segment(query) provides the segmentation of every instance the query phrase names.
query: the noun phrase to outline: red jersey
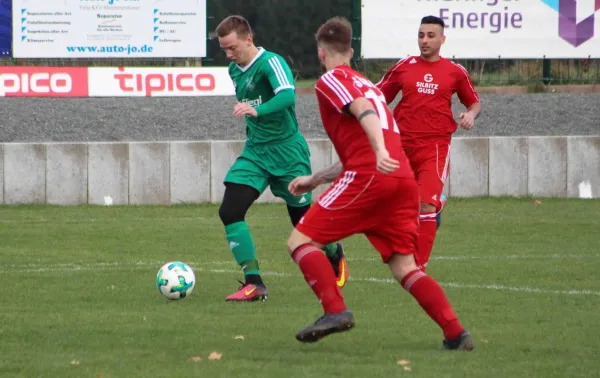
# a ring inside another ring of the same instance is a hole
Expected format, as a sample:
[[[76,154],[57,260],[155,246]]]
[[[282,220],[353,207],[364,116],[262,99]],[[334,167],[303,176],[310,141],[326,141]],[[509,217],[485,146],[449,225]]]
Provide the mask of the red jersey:
[[[457,123],[454,119],[451,108],[451,101],[453,94],[457,93],[460,102],[467,107],[479,101],[479,97],[467,72],[463,66],[441,57],[437,62],[428,62],[417,56],[413,56],[401,60],[389,70],[377,85],[385,97],[388,104],[393,102],[398,93],[402,90],[402,99],[394,110],[394,116],[402,133],[403,145],[417,146],[434,142],[448,142],[457,128]]]
[[[374,84],[348,66],[339,66],[321,76],[316,84],[316,90],[322,122],[327,133],[333,144],[343,166],[344,170],[372,174],[382,174],[377,169],[377,160],[368,138],[358,120],[353,116],[345,111],[345,107],[358,98],[363,97],[369,100],[373,105],[380,119],[386,148],[392,158],[400,162],[400,167],[389,176],[408,177],[414,176],[403,150],[399,130],[390,110],[386,104],[384,97]]]

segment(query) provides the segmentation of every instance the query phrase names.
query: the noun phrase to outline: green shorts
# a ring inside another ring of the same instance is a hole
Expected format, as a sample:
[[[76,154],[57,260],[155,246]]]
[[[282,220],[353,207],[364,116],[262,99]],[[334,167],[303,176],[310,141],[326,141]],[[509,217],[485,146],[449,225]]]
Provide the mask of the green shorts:
[[[262,145],[251,144],[247,142],[242,153],[236,160],[229,170],[223,182],[227,182],[253,186],[261,195],[269,185],[272,192],[275,196],[284,200],[288,206],[301,207],[311,204],[311,191],[301,196],[293,196],[288,190],[289,183],[296,177],[312,174],[309,149],[305,139],[301,136],[295,136],[288,140],[274,144]]]

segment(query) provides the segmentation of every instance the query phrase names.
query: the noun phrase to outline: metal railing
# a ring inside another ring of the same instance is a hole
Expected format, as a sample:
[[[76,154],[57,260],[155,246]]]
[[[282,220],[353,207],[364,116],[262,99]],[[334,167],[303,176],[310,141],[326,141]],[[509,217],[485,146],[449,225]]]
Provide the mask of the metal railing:
[[[529,85],[541,84],[564,85],[600,84],[600,59],[593,59],[579,60],[575,59],[563,60],[510,60],[506,59],[484,60],[466,60],[456,59],[455,61],[464,66],[469,73],[475,85],[484,86]],[[357,67],[372,80],[379,80],[385,72],[396,61],[384,60],[366,60],[357,62]]]

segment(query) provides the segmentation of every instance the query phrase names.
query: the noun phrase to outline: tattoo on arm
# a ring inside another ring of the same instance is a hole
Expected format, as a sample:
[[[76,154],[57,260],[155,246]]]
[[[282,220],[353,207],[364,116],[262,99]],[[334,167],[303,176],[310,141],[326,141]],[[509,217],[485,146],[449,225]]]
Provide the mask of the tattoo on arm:
[[[334,181],[339,175],[343,169],[341,162],[337,162],[337,163],[314,174],[314,178],[317,182],[322,183],[328,183]]]
[[[360,114],[358,118],[357,118],[359,122],[365,117],[372,114],[377,116],[377,114],[374,110],[370,109],[371,110],[367,110]]]

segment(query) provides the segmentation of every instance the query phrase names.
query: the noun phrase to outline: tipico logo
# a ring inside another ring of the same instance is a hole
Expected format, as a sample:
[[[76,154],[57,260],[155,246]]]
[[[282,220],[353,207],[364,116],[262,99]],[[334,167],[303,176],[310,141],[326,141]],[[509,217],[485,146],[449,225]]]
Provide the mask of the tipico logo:
[[[543,0],[541,1],[559,13],[559,36],[572,45],[577,47],[589,40],[594,36],[595,13],[600,9],[600,0],[589,0],[585,1],[577,0]]]

